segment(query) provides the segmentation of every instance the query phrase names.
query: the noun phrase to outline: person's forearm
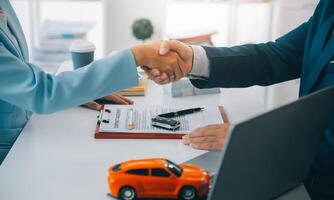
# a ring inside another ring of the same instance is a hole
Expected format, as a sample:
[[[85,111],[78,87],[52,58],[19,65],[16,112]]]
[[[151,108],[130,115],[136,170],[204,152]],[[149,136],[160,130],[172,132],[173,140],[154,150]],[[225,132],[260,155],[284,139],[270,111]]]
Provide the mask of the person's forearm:
[[[0,58],[7,64],[0,68],[0,74],[13,74],[7,77],[4,76],[0,81],[0,99],[27,110],[42,114],[50,113],[62,110],[83,104],[91,100],[99,98],[109,94],[138,84],[138,78],[136,66],[132,53],[129,49],[121,51],[106,58],[94,62],[90,65],[71,72],[64,72],[56,76],[46,73],[37,67],[31,64],[24,63],[9,53],[7,53],[5,47],[0,50]]]
[[[303,60],[304,48],[309,21],[300,26],[294,30],[278,39],[274,42],[270,42],[261,44],[251,44],[236,46],[230,48],[226,47],[204,47],[209,60],[210,72],[210,77],[206,80],[191,79],[192,83],[199,88],[223,87],[228,88],[248,87],[256,85],[266,86],[294,79],[299,78],[301,74],[301,68]]]
[[[213,48],[205,47],[207,54],[211,54],[210,61],[210,75],[208,84],[204,87],[223,87],[228,88],[249,87],[255,85],[266,86],[294,79],[300,77],[302,60],[302,54],[299,55],[294,52],[283,44],[270,42],[265,44],[255,44],[238,46],[230,48]],[[220,57],[214,57],[214,55],[219,53],[223,56]]]

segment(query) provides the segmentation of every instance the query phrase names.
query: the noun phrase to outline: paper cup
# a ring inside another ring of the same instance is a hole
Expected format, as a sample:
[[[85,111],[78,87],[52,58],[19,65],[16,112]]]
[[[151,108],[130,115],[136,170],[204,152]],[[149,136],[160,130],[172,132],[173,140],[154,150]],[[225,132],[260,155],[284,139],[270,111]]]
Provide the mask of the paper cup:
[[[70,50],[72,57],[73,65],[74,69],[77,69],[85,66],[89,64],[94,61],[94,53],[96,49],[95,45],[93,43],[86,41],[77,41],[79,42],[75,42],[71,45]]]

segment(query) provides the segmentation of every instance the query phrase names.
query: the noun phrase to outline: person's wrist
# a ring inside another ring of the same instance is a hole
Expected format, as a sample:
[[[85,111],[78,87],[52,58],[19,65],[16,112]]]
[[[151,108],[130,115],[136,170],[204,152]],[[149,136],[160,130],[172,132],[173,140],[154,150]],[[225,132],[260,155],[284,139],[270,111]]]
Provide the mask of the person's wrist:
[[[145,66],[147,63],[146,58],[147,60],[147,56],[144,54],[146,54],[145,45],[137,45],[133,47],[132,46],[131,50],[134,56],[135,60],[137,66]]]
[[[187,75],[190,74],[193,68],[194,58],[194,52],[192,47],[190,46],[188,46],[189,56],[188,62],[186,64],[186,73]]]

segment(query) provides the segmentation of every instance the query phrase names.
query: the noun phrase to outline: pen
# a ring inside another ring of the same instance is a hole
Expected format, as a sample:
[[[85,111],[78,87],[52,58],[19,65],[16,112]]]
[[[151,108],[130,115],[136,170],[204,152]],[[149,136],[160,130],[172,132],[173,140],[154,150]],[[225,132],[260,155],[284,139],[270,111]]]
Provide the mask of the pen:
[[[170,118],[186,115],[202,111],[203,110],[205,109],[203,108],[198,108],[200,107],[196,108],[195,108],[184,110],[179,111],[175,112],[166,113],[158,115],[160,117]]]
[[[128,130],[133,130],[135,127],[133,120],[133,111],[132,107],[129,111],[128,121],[128,125],[127,126]]]

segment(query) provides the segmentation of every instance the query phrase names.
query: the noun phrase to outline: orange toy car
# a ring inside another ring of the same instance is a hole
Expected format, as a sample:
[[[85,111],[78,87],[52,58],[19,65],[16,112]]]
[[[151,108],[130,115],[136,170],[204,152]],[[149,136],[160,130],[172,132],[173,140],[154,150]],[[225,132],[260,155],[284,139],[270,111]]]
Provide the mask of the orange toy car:
[[[145,159],[143,160],[136,160],[124,162],[113,166],[109,169],[109,175],[108,179],[110,194],[113,196],[123,200],[131,200],[139,198],[170,198],[188,200],[193,200],[207,195],[208,193],[211,179],[208,173],[203,169],[195,165],[189,164],[181,164],[180,166],[166,159]]]

